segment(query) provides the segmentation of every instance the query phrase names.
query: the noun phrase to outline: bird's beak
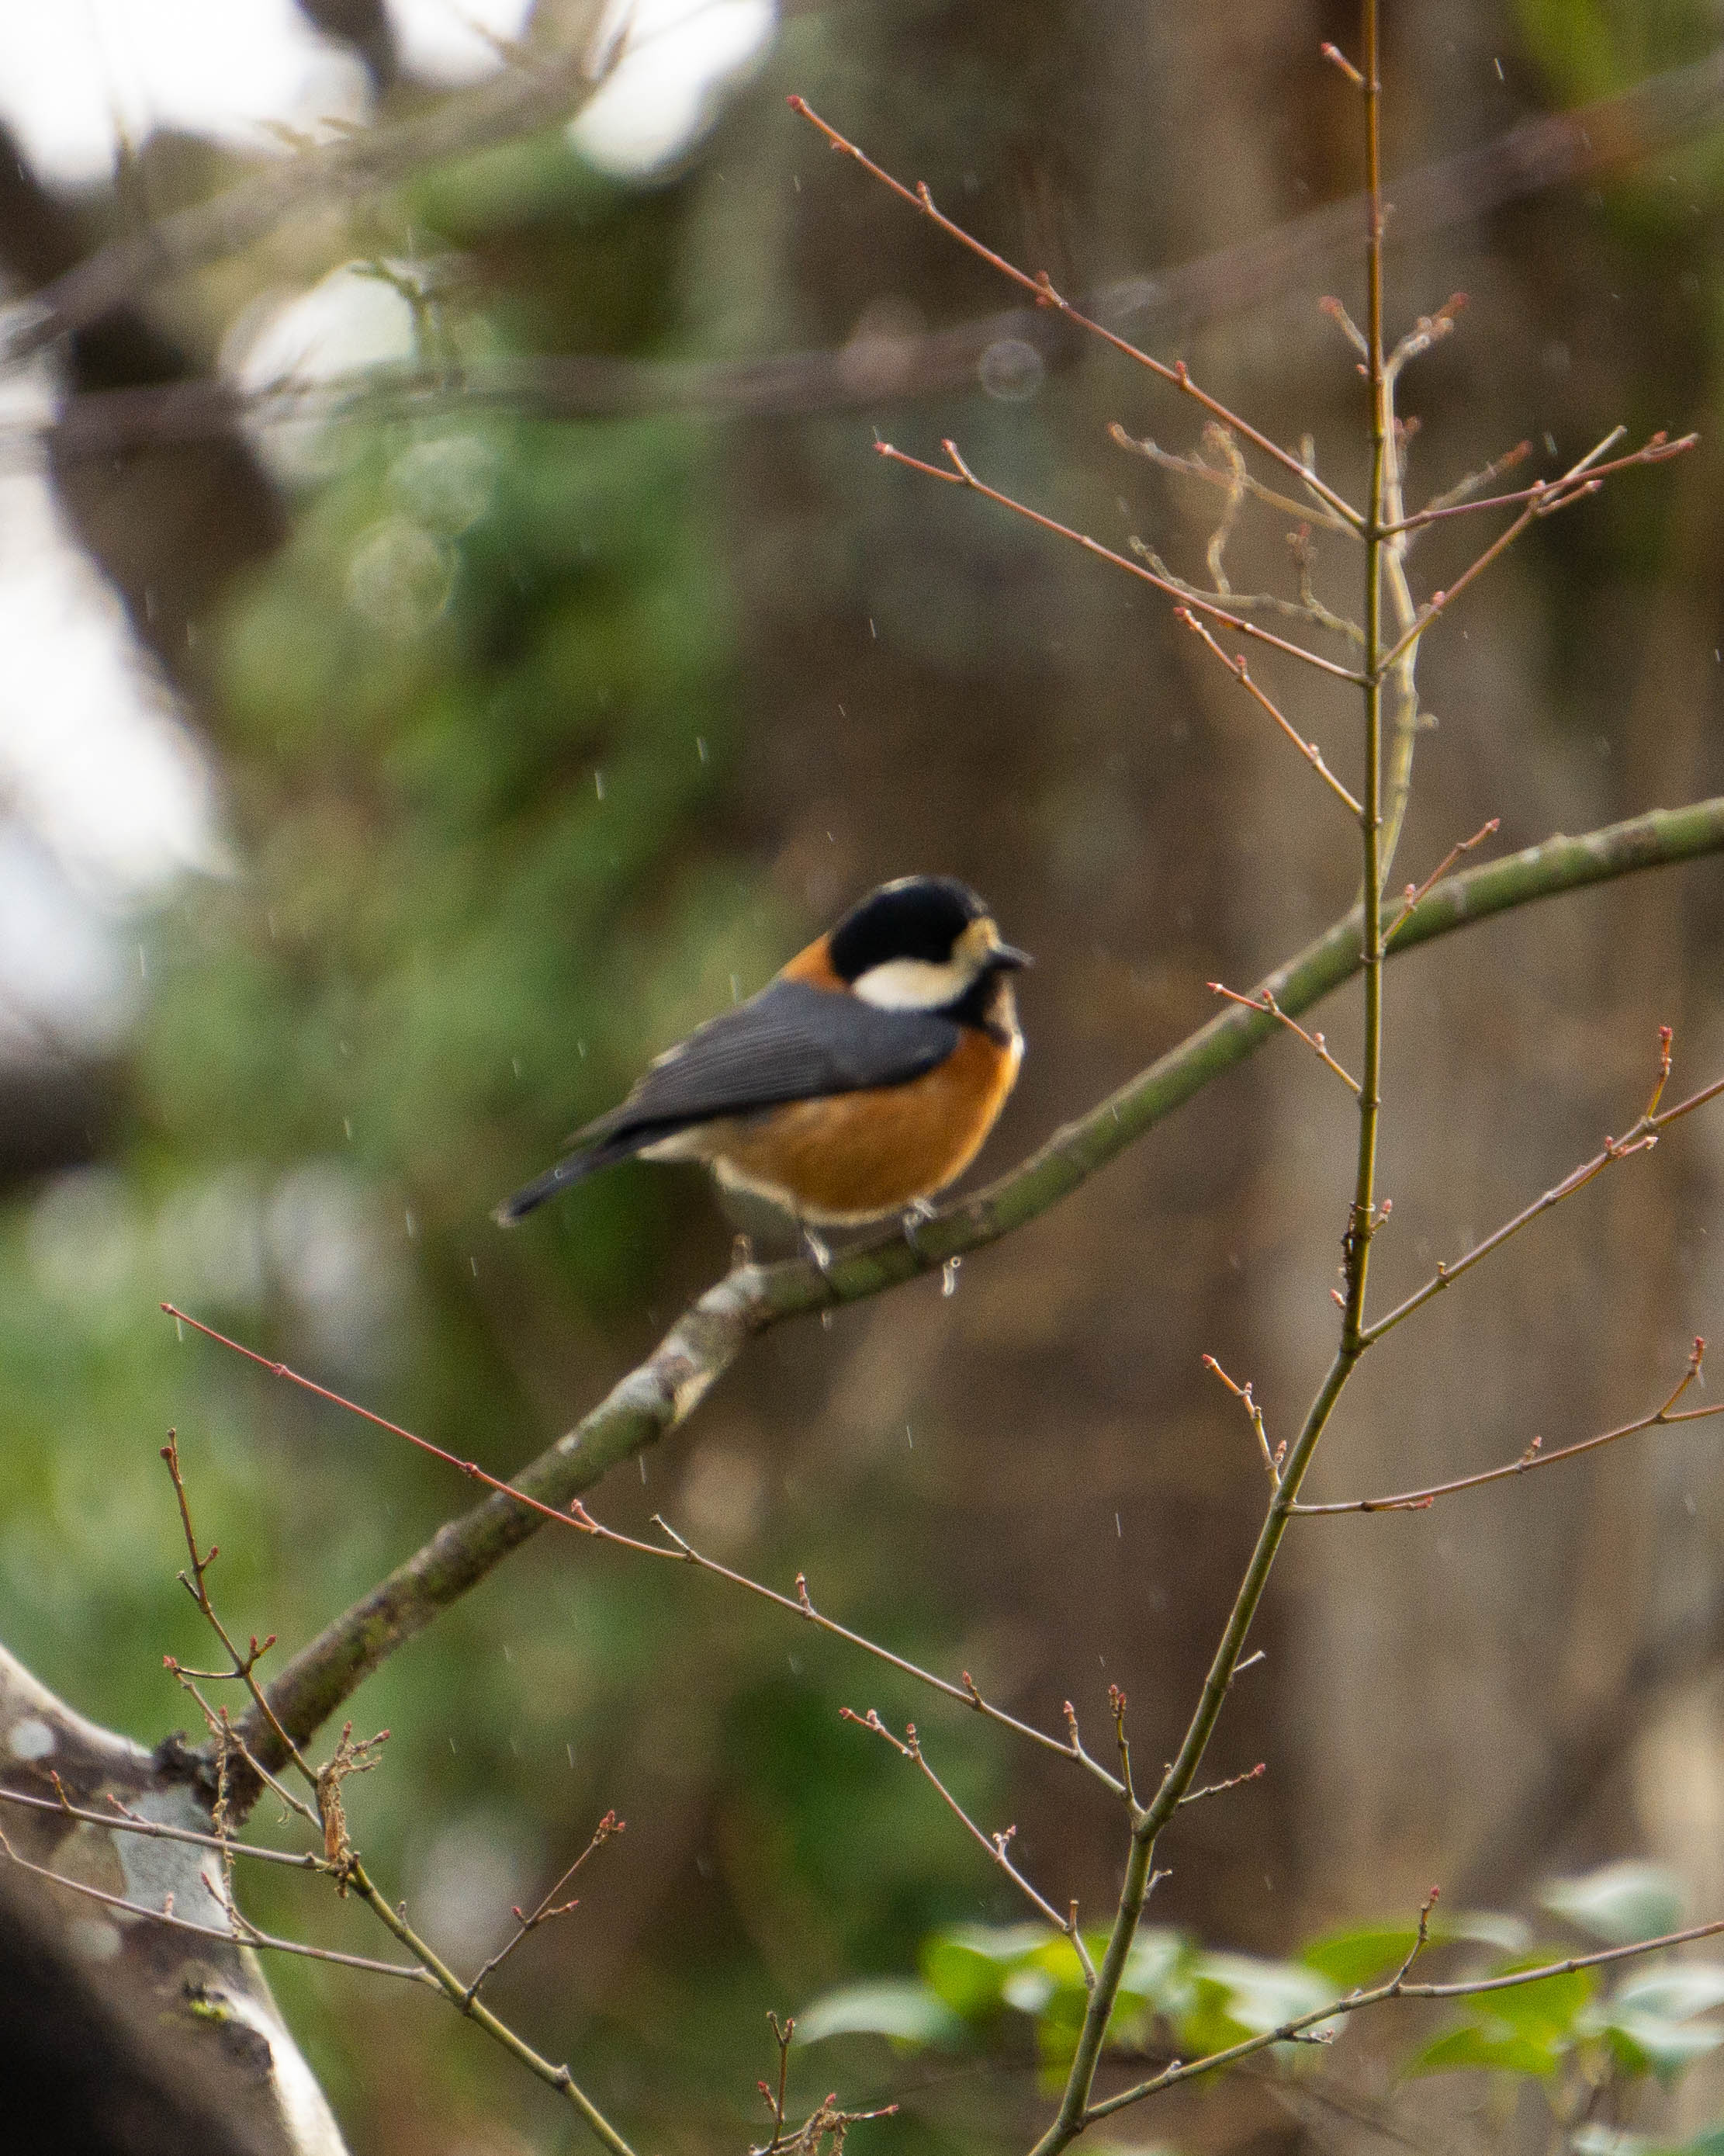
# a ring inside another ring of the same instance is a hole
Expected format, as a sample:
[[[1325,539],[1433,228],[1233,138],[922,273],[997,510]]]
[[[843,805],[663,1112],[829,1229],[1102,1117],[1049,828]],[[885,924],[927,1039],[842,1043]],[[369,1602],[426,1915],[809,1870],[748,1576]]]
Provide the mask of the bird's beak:
[[[998,970],[1019,970],[1030,968],[1034,963],[1031,955],[1020,949],[1005,943],[995,943],[989,951],[989,963],[992,968]]]

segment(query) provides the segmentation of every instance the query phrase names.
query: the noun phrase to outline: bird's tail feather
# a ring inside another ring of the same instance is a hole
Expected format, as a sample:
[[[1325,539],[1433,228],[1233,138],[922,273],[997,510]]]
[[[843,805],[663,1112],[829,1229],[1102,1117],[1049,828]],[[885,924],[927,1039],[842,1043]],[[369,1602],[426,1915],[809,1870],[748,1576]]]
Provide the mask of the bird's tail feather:
[[[601,1168],[631,1156],[651,1141],[654,1133],[649,1128],[613,1133],[572,1152],[495,1208],[492,1217],[501,1227],[516,1224],[540,1205]]]

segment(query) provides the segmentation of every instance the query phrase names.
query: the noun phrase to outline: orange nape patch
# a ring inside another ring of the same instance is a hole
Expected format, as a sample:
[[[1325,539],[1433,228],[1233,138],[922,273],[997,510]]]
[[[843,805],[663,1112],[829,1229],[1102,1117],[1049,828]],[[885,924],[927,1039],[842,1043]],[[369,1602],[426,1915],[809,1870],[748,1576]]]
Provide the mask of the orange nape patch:
[[[983,1030],[967,1027],[954,1053],[931,1072],[903,1086],[866,1090],[795,1103],[711,1127],[700,1149],[724,1177],[788,1202],[806,1219],[842,1224],[879,1218],[934,1194],[960,1175],[977,1153],[1014,1084],[1022,1053],[1021,1041],[1004,1049]]]
[[[830,957],[830,938],[824,934],[793,957],[782,968],[778,978],[795,980],[824,989],[844,992],[848,985],[834,968]]]

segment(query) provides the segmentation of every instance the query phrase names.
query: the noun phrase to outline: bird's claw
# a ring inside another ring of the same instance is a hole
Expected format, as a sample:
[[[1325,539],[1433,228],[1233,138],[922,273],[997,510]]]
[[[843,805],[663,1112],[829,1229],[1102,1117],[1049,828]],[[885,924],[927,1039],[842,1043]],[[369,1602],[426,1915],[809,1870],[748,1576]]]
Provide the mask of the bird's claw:
[[[936,1217],[936,1208],[927,1198],[921,1198],[912,1201],[904,1210],[900,1222],[904,1239],[919,1261],[923,1255],[918,1239],[920,1229]]]
[[[829,1286],[832,1286],[832,1258],[829,1248],[805,1223],[798,1223],[798,1233],[804,1254],[813,1265]]]

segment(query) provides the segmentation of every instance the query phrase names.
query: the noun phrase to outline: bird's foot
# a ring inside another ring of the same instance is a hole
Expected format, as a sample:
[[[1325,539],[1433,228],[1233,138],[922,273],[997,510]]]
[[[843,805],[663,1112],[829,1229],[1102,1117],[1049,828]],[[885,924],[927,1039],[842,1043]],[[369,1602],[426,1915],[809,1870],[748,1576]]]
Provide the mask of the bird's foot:
[[[805,1222],[798,1222],[798,1234],[803,1253],[813,1265],[829,1286],[832,1286],[832,1255],[829,1248]]]
[[[912,1201],[904,1210],[900,1219],[900,1226],[904,1239],[919,1261],[923,1256],[919,1240],[919,1230],[936,1216],[937,1209],[928,1198],[921,1198]]]

